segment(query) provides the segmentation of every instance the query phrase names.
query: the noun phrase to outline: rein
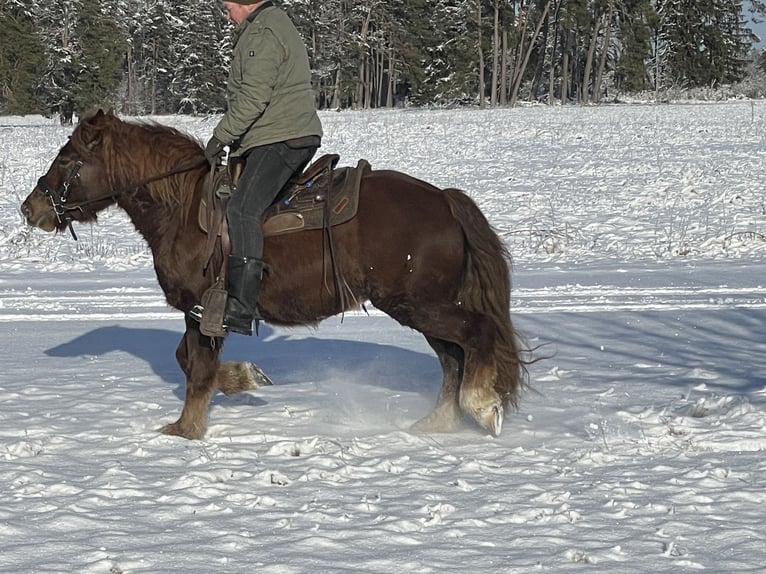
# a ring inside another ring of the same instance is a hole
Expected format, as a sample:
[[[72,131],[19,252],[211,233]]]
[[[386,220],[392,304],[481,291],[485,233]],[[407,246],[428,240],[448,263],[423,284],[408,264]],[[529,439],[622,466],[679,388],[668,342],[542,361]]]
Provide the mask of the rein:
[[[109,199],[113,199],[125,193],[177,174],[187,172],[208,162],[204,157],[176,167],[163,173],[134,182],[107,193],[95,197],[72,203],[67,202],[71,186],[79,177],[79,172],[84,164],[84,160],[77,160],[71,170],[58,189],[54,189],[49,183],[45,176],[40,177],[37,184],[48,198],[59,222],[66,222],[74,241],[78,240],[72,225],[73,219],[69,212],[77,210],[87,205]]]

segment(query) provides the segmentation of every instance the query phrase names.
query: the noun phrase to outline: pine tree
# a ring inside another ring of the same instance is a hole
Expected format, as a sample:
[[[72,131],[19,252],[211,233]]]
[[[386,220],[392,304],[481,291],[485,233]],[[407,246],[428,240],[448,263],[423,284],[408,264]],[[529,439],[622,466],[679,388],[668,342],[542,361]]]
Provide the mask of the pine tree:
[[[744,76],[748,61],[748,55],[751,45],[751,39],[743,13],[743,2],[739,0],[716,0],[717,7],[715,11],[715,25],[719,31],[716,37],[720,43],[714,53],[721,59],[721,74],[719,80],[724,83],[733,83],[741,80]]]
[[[61,0],[56,2],[39,4],[34,9],[35,16],[40,28],[40,36],[46,48],[47,63],[45,72],[41,78],[39,92],[47,113],[58,114],[62,123],[71,123],[74,112],[74,105],[72,91],[76,83],[78,68],[76,64],[77,52],[75,25],[80,6],[79,0]]]
[[[147,11],[147,17],[142,23],[140,43],[143,64],[140,78],[143,96],[143,103],[146,113],[155,114],[175,113],[179,105],[172,95],[170,87],[176,72],[175,51],[173,44],[172,22],[176,19],[172,16],[172,9],[166,0],[157,0],[152,2]]]
[[[122,112],[133,115],[158,113],[157,85],[158,81],[158,54],[166,48],[169,35],[164,27],[167,6],[160,0],[121,0],[116,9],[116,17],[126,40],[126,58],[125,75],[123,80],[124,90],[122,100]]]
[[[766,16],[766,0],[493,0],[280,0],[306,42],[319,107],[389,107],[404,99],[415,105],[470,103],[513,104],[516,98],[595,101],[612,84],[621,92],[676,86],[714,86],[742,79],[755,55],[748,54],[754,38],[743,15],[745,9]],[[40,111],[59,115],[64,122],[97,106],[113,106],[127,114],[205,113],[223,110],[233,27],[226,22],[219,3],[208,0],[59,0],[55,2],[0,0],[0,113]]]
[[[473,10],[468,10],[474,2],[467,2],[459,0],[434,0],[432,3],[430,21],[421,24],[431,28],[431,44],[425,46],[426,59],[423,71],[423,80],[413,94],[417,102],[440,104],[473,101],[477,92],[474,25],[472,23],[475,19]]]
[[[667,0],[658,4],[657,11],[661,18],[658,36],[658,53],[665,66],[658,65],[659,76],[667,83],[687,87],[713,86],[741,79],[744,71],[749,40],[746,26],[742,16],[742,2],[737,0]]]
[[[426,46],[433,44],[432,26],[426,25],[431,23],[432,14],[429,0],[401,0],[393,6],[393,14],[390,20],[387,32],[391,51],[390,73],[391,93],[390,105],[394,105],[414,91],[419,90],[426,80],[425,71],[425,65],[428,60]]]
[[[652,33],[657,23],[656,13],[648,0],[623,0],[618,7],[618,33],[619,53],[616,64],[615,83],[618,90],[626,93],[641,91],[649,88],[647,65],[650,55]]]
[[[115,107],[117,90],[122,79],[127,45],[115,21],[102,10],[102,2],[98,0],[83,0],[75,29],[79,49],[76,59],[77,73],[74,88],[71,93],[75,113],[82,115],[98,108],[110,109]]]
[[[173,64],[168,68],[170,80],[169,87],[175,106],[174,113],[201,113],[218,112],[224,109],[229,47],[228,38],[229,28],[226,23],[224,15],[219,5],[208,0],[174,0],[174,17],[171,22],[171,51]]]
[[[10,114],[24,114],[39,113],[43,111],[43,106],[36,92],[37,85],[45,69],[44,50],[39,39],[32,17],[23,6],[15,2],[2,2],[0,16],[0,112]]]

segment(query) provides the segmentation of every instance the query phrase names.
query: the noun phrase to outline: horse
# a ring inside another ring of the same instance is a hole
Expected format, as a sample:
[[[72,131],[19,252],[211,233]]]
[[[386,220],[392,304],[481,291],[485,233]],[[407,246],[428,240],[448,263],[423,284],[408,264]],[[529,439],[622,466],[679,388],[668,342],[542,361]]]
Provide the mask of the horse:
[[[401,324],[423,334],[439,361],[443,374],[442,385],[432,412],[412,425],[416,432],[453,432],[461,427],[465,413],[493,435],[499,437],[507,411],[517,407],[521,392],[529,382],[522,336],[515,329],[510,316],[510,258],[507,249],[473,200],[460,189],[442,189],[398,171],[372,169],[360,179],[357,216],[331,229],[335,263],[331,266],[325,230],[307,230],[266,237],[263,256],[265,268],[258,305],[266,323],[279,326],[316,325],[323,320],[369,303]],[[225,337],[202,335],[199,323],[187,314],[213,282],[211,269],[217,269],[223,255],[212,265],[205,261],[208,238],[196,218],[210,171],[200,141],[175,129],[152,122],[124,121],[111,112],[100,111],[81,119],[60,151],[20,208],[28,224],[47,232],[71,230],[71,222],[95,222],[100,211],[115,204],[125,211],[151,251],[157,278],[169,305],[185,314],[185,331],[175,354],[185,378],[185,399],[179,419],[158,429],[162,433],[201,440],[206,433],[208,405],[215,390],[228,394],[256,389],[271,382],[255,363],[219,360]],[[327,280],[340,273],[342,281]]]

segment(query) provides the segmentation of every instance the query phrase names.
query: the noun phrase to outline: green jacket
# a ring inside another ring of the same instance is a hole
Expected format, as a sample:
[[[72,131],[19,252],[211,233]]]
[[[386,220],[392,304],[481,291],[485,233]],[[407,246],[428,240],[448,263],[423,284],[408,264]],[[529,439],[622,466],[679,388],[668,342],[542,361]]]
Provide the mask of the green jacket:
[[[236,30],[230,71],[227,86],[227,111],[212,133],[225,144],[231,145],[231,154],[237,157],[256,146],[310,136],[322,136],[322,126],[316,111],[314,95],[311,85],[311,73],[305,45],[296,28],[284,11],[267,2],[251,14]]]

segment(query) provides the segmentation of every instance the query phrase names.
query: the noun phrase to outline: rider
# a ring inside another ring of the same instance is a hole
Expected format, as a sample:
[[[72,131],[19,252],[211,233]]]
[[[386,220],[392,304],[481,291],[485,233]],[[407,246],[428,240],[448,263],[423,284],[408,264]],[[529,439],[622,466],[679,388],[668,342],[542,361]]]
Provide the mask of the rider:
[[[316,109],[307,50],[299,33],[286,13],[270,1],[232,0],[222,2],[228,19],[237,25],[227,87],[227,108],[206,146],[205,156],[214,165],[223,154],[225,146],[230,146],[230,157],[242,157],[246,163],[226,210],[232,251],[228,259],[226,290],[227,294],[223,323],[227,330],[252,336],[252,322],[262,318],[256,306],[263,269],[263,244],[262,215],[293,175],[307,165],[321,143],[322,127]],[[197,312],[205,312],[198,305]]]

